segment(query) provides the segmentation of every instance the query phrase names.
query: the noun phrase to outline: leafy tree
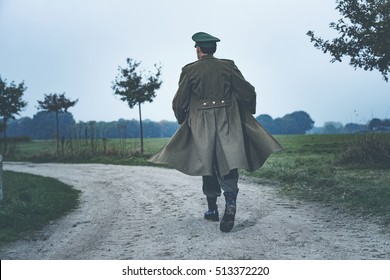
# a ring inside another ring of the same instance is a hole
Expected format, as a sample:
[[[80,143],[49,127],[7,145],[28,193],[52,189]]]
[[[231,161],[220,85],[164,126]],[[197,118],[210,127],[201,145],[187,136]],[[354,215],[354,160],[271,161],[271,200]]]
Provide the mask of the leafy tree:
[[[273,118],[270,115],[266,114],[262,114],[257,117],[256,118],[256,119],[265,129],[270,130],[272,129],[273,122]]]
[[[390,119],[386,119],[382,120],[382,125],[385,127],[390,128]]]
[[[304,132],[301,132],[298,127],[298,124],[293,117],[289,114],[283,116],[281,124],[282,124],[281,128],[283,129],[281,130],[283,134],[289,134],[287,135],[294,134],[304,134]]]
[[[374,118],[369,122],[368,127],[370,130],[375,130],[373,129],[378,127],[382,124],[382,120],[381,120],[377,118]]]
[[[141,63],[127,57],[127,66],[123,68],[119,66],[118,71],[119,73],[112,85],[115,95],[119,95],[121,100],[127,102],[130,109],[137,105],[139,109],[140,134],[141,144],[141,154],[142,156],[144,151],[143,138],[143,131],[142,120],[141,105],[145,102],[152,102],[154,97],[156,96],[156,92],[160,87],[163,81],[160,81],[161,72],[161,68],[155,65],[156,71],[154,75],[149,72],[149,76],[145,76],[144,73],[139,71],[138,68]]]
[[[24,85],[24,81],[16,85],[13,80],[8,86],[6,80],[3,81],[0,76],[0,116],[2,117],[3,121],[2,127],[4,140],[3,153],[5,153],[7,149],[6,132],[7,128],[7,122],[11,119],[15,119],[15,115],[18,115],[21,110],[27,106],[27,102],[23,101],[22,97],[27,88]]]
[[[260,115],[256,118],[258,122],[264,126],[270,133],[275,134],[304,134],[308,131],[313,128],[314,122],[311,118],[306,112],[302,111],[297,111],[286,115],[281,118],[272,119],[272,117],[266,114]]]
[[[314,122],[311,118],[309,114],[303,111],[297,111],[286,115],[282,118],[287,121],[289,120],[290,126],[289,132],[293,134],[304,134],[308,131],[313,128]]]
[[[52,139],[56,132],[56,116],[55,112],[51,112],[39,111],[33,117],[31,121],[30,130],[30,134],[33,139]],[[63,137],[70,137],[72,129],[76,123],[73,116],[70,112],[64,112],[58,115],[58,122],[61,124],[59,128],[59,134]]]
[[[340,134],[338,133],[342,132],[342,126],[341,126],[334,122],[327,122],[324,124],[323,133],[326,134]]]
[[[274,119],[272,123],[272,129],[269,131],[273,134],[286,134],[285,132],[286,130],[285,123],[283,119],[279,117],[279,118]]]
[[[366,125],[351,123],[347,123],[344,127],[344,132],[346,133],[350,133],[363,132],[367,129],[366,126]]]
[[[78,99],[73,101],[70,100],[65,97],[65,93],[59,94],[54,93],[56,94],[46,94],[44,95],[44,99],[45,100],[41,101],[38,100],[38,109],[40,109],[44,110],[48,112],[54,112],[56,116],[56,131],[57,149],[57,153],[59,153],[59,113],[63,112],[67,112],[69,108],[74,106],[78,101]]]
[[[377,118],[373,118],[372,120],[368,122],[368,129],[372,131],[390,131],[390,119],[384,119],[382,120]]]
[[[336,8],[344,18],[339,19],[337,23],[333,22],[329,26],[337,31],[341,36],[330,41],[315,36],[313,31],[308,31],[307,34],[311,39],[315,47],[321,50],[325,53],[329,52],[333,58],[330,62],[341,61],[343,56],[350,56],[350,65],[356,69],[357,67],[372,71],[375,69],[379,70],[385,81],[388,81],[388,76],[390,69],[390,0],[336,0],[337,5]]]
[[[32,138],[33,127],[33,123],[31,118],[29,117],[23,117],[21,118],[12,120],[11,119],[7,125],[7,136],[10,137],[28,137]]]

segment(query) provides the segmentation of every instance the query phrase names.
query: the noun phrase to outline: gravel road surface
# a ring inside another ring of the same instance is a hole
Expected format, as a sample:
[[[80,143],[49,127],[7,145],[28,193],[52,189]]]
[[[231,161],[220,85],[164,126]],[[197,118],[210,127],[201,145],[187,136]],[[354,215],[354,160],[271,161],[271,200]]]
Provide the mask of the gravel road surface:
[[[29,237],[10,244],[0,249],[0,259],[34,259],[38,260],[53,259],[115,260],[132,259],[270,259],[274,260],[307,259],[330,259],[334,260],[357,259],[390,259],[390,234],[388,230],[371,221],[332,207],[292,200],[280,196],[274,187],[260,184],[251,178],[243,177],[239,180],[240,193],[238,198],[236,222],[234,229],[229,233],[224,233],[219,230],[219,223],[203,220],[203,214],[207,207],[206,200],[201,191],[201,178],[186,176],[175,170],[152,167],[141,167],[95,164],[54,164],[4,163],[4,169],[41,175],[56,178],[82,191],[79,207],[66,216],[52,223]],[[223,215],[224,202],[222,198],[217,201]]]

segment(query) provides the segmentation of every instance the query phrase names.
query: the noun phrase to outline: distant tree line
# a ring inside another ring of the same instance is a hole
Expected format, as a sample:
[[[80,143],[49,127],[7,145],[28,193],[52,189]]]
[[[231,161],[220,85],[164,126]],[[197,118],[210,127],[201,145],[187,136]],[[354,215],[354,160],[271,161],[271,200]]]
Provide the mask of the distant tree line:
[[[273,119],[270,115],[264,114],[260,115],[256,118],[258,122],[272,134],[304,134],[313,128],[314,122],[309,115],[309,114],[303,111],[297,111],[286,115],[281,118],[277,118]]]
[[[259,123],[271,133],[276,135],[297,134],[339,134],[358,133],[372,131],[390,131],[390,119],[386,119],[382,120],[377,118],[373,119],[366,124],[349,123],[345,125],[339,122],[326,122],[323,127],[314,127],[314,122],[306,112],[298,111],[286,115],[280,118],[273,119],[270,115],[263,114],[256,117]],[[59,131],[60,138],[92,139],[119,138],[140,138],[139,120],[130,120],[120,119],[116,121],[90,121],[86,122],[80,121],[76,123],[71,113],[67,112],[63,112],[58,114],[60,124]],[[27,137],[38,140],[55,139],[57,134],[56,131],[56,114],[53,112],[40,111],[32,117],[24,117],[17,119],[9,120],[7,127],[7,136],[12,137]],[[169,138],[175,133],[178,127],[177,122],[171,121],[161,121],[157,122],[145,119],[144,124],[144,137],[149,138]]]
[[[326,122],[323,127],[315,127],[308,132],[310,134],[349,134],[354,133],[377,132],[390,132],[390,119],[382,119],[374,118],[366,124],[347,123],[346,126],[339,122]]]
[[[103,121],[91,121],[85,122],[81,121],[76,123],[72,114],[68,112],[62,112],[58,114],[58,120],[61,125],[59,127],[59,134],[61,138],[74,138],[81,139],[100,138],[140,138],[140,124],[138,120],[129,120],[121,119],[109,122]],[[57,116],[55,112],[40,111],[32,117],[23,117],[18,119],[10,120],[7,126],[7,135],[10,137],[17,137],[26,136],[32,139],[42,140],[47,139],[55,139],[57,135]],[[274,134],[304,134],[313,127],[314,122],[307,113],[301,111],[288,114],[281,118],[272,119],[270,115],[261,115],[256,118],[267,130]],[[157,122],[149,120],[143,122],[144,130],[144,137],[149,138],[169,138],[174,134],[178,127],[177,122],[171,121],[161,121]]]
[[[76,123],[71,113],[67,112],[58,113],[59,123],[61,124],[59,128],[59,134],[61,138],[75,138],[79,139],[102,138],[140,138],[139,120],[128,120],[120,119],[116,121],[107,122],[103,121],[90,121],[86,122],[80,121]],[[10,137],[26,136],[36,140],[52,139],[56,139],[56,114],[53,112],[40,111],[32,117],[24,117],[8,121],[7,134]],[[171,137],[179,126],[176,122],[166,121],[155,122],[148,120],[144,120],[144,137],[148,138]]]

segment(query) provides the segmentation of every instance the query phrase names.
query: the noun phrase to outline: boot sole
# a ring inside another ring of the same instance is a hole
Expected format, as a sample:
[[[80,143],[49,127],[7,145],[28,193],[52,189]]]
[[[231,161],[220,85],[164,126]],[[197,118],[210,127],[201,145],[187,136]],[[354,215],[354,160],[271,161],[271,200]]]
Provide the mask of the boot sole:
[[[234,205],[230,205],[226,207],[225,212],[220,224],[220,230],[223,232],[229,232],[233,229],[234,225],[236,211],[236,207]]]

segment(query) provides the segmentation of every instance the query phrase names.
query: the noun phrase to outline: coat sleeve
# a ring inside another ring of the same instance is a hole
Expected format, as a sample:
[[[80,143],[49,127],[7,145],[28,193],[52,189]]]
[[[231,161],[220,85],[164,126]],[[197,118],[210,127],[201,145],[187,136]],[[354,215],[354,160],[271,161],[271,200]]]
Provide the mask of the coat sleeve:
[[[176,118],[179,124],[183,123],[186,117],[190,101],[190,88],[188,80],[188,75],[183,68],[179,81],[179,87],[174,98],[172,102],[172,108],[174,112]]]
[[[239,69],[238,69],[236,65],[234,65],[232,71],[232,84],[237,98],[241,105],[247,110],[253,114],[257,113],[256,112],[256,94],[255,89],[250,83],[246,81]]]

